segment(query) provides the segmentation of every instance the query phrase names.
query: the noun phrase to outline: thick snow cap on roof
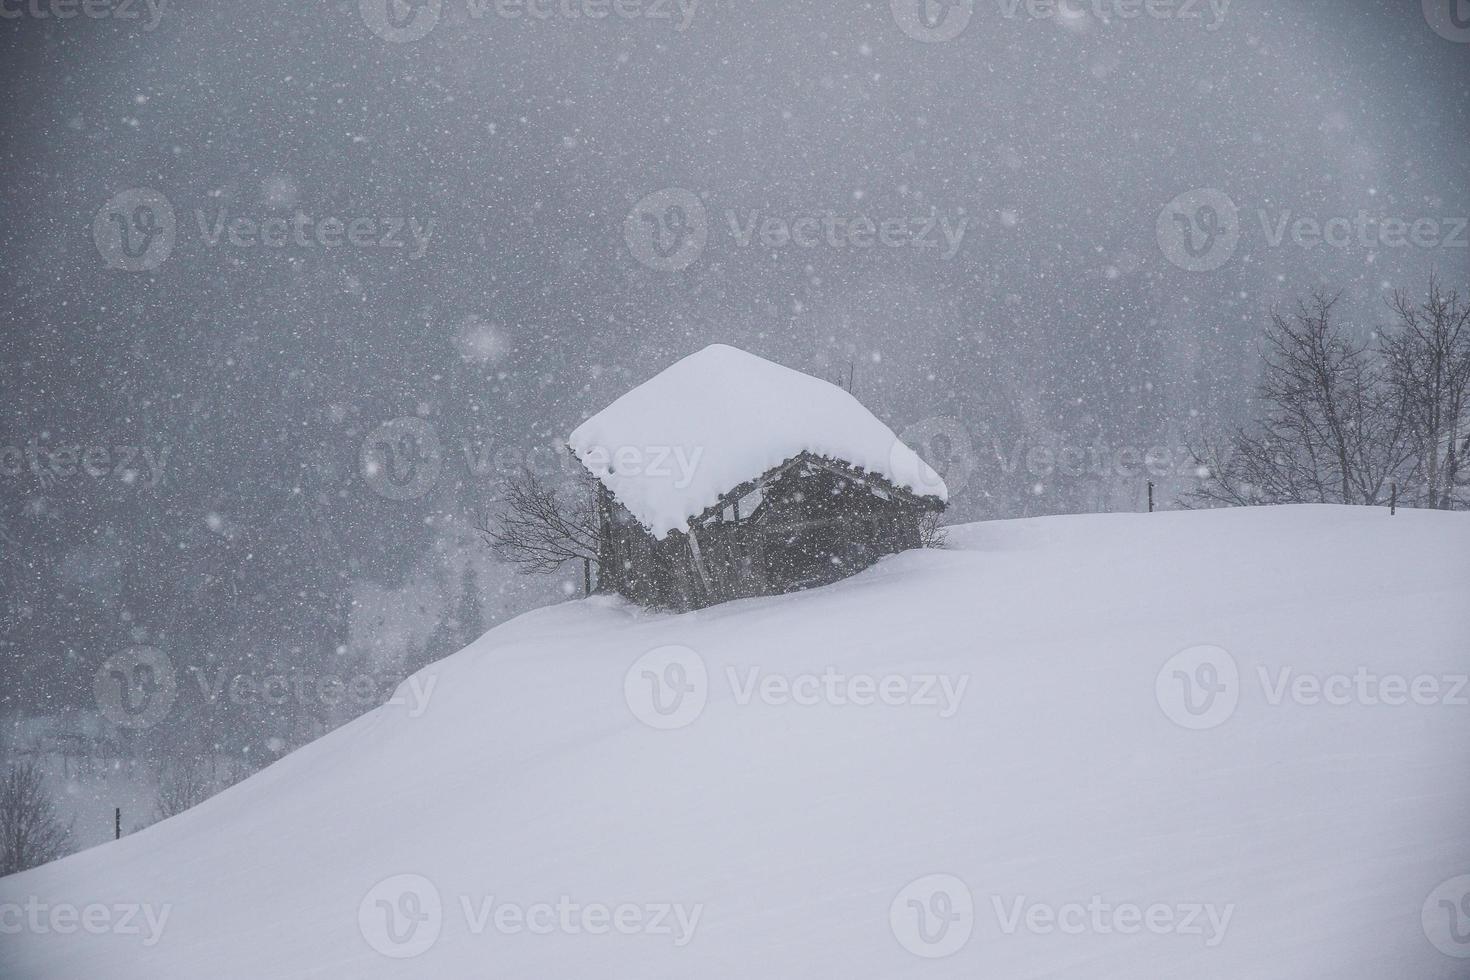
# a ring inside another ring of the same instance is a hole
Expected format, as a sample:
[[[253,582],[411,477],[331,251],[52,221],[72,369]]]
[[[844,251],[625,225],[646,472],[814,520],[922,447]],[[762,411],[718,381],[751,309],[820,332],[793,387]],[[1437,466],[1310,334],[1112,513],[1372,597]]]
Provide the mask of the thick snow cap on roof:
[[[594,476],[657,538],[688,529],[688,521],[717,503],[724,494],[804,452],[841,461],[879,475],[918,496],[947,501],[947,490],[941,477],[849,393],[835,385],[719,343],[688,356],[626,394],[575,429],[567,445]]]

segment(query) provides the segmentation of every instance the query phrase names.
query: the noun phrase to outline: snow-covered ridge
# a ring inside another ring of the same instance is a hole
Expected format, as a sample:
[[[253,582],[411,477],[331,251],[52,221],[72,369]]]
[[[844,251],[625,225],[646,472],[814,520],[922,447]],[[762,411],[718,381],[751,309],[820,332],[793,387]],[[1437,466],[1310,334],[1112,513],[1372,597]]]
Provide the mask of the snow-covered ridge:
[[[852,395],[831,383],[773,363],[733,347],[718,344],[689,355],[622,396],[577,428],[567,440],[576,457],[660,540],[672,531],[688,531],[688,520],[717,503],[723,494],[803,453],[846,461],[917,495],[948,499],[942,478]]]
[[[319,740],[193,810],[126,838],[0,882],[0,972],[7,980],[177,978],[728,978],[1138,977],[1451,980],[1466,975],[1451,911],[1470,866],[1470,710],[1455,699],[1453,679],[1470,672],[1470,519],[1466,515],[1357,508],[1298,508],[1070,517],[972,525],[951,532],[951,550],[902,553],[834,586],[669,616],[594,597],[514,619],[417,675],[421,712],[390,704]],[[1335,679],[1375,677],[1365,695]]]

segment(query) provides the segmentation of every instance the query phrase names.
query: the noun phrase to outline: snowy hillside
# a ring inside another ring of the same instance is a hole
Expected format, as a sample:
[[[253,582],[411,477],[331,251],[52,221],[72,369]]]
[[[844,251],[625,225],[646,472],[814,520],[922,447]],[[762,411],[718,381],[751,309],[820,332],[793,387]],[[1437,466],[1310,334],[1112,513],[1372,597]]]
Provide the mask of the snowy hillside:
[[[602,600],[576,601],[518,618],[414,678],[391,704],[292,755],[183,816],[0,884],[0,973],[9,978],[812,978],[976,977],[1454,979],[1470,972],[1470,888],[1470,792],[1470,517],[1454,514],[1321,507],[1055,518],[974,525],[951,532],[950,551],[903,554],[829,588],[667,617]]]

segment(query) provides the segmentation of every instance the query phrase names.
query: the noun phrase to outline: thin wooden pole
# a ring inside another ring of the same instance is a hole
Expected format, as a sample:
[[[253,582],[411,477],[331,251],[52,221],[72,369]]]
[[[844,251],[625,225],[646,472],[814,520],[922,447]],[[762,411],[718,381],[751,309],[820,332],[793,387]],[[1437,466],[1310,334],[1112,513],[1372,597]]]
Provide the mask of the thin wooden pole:
[[[120,839],[121,833],[121,807],[115,807],[115,840]]]
[[[709,576],[703,562],[700,544],[692,525],[688,532],[689,546],[693,564],[706,598],[713,599],[713,592]]]
[[[1155,484],[1151,481],[1149,481],[1147,486],[1148,496],[1148,513],[1154,513],[1155,509],[1154,493],[1155,489]]]

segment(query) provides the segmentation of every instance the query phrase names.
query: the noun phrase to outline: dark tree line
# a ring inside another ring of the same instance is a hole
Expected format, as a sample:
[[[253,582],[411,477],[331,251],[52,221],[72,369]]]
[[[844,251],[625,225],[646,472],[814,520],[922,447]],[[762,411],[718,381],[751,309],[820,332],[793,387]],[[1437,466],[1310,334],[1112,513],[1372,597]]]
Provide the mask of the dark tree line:
[[[1395,492],[1403,505],[1450,510],[1470,503],[1466,457],[1470,452],[1470,306],[1431,277],[1427,298],[1420,303],[1400,291],[1390,303],[1395,320],[1369,341],[1355,341],[1339,322],[1337,297],[1318,292],[1288,313],[1274,313],[1265,334],[1264,372],[1257,398],[1263,411],[1251,425],[1235,428],[1218,441],[1206,439],[1194,453],[1205,480],[1186,496],[1186,504],[1210,506],[1287,503],[1386,504]]]

